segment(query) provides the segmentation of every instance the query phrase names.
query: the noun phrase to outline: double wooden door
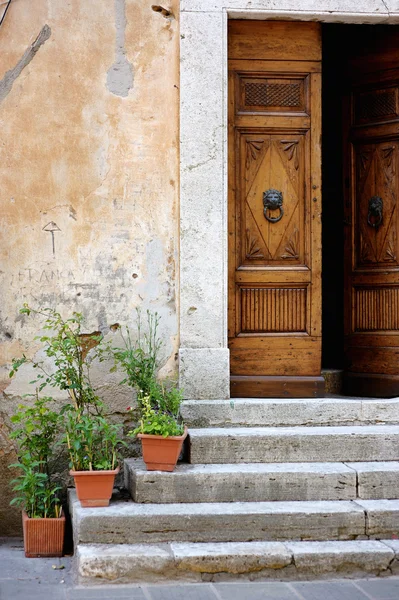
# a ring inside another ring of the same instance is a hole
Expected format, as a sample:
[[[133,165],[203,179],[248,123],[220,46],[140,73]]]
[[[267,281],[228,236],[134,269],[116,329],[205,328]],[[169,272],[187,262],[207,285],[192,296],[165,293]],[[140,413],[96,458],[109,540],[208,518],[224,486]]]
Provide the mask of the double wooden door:
[[[231,396],[317,396],[323,393],[323,380],[320,375],[321,365],[321,120],[321,29],[318,23],[231,21],[229,31],[229,342],[231,361]]]
[[[229,29],[229,342],[231,361],[231,396],[321,396],[324,390],[321,374],[321,252],[321,76],[322,60],[321,25],[316,23],[231,21]],[[343,28],[338,40],[345,49],[345,62],[342,66],[342,97],[346,98],[344,123],[337,122],[337,127],[343,127],[344,197],[345,211],[341,218],[345,233],[345,280],[342,286],[345,320],[345,380],[347,393],[368,396],[399,396],[399,264],[397,195],[399,190],[399,67],[399,36],[395,29],[363,28]]]

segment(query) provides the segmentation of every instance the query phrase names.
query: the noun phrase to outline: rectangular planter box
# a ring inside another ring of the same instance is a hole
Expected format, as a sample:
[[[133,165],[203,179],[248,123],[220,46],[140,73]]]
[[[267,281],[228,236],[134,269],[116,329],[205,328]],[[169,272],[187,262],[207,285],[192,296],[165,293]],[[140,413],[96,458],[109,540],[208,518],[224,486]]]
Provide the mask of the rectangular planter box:
[[[63,550],[65,527],[65,517],[63,514],[58,518],[29,518],[27,514],[23,511],[22,516],[25,556],[30,558],[43,557],[61,557],[63,554]]]

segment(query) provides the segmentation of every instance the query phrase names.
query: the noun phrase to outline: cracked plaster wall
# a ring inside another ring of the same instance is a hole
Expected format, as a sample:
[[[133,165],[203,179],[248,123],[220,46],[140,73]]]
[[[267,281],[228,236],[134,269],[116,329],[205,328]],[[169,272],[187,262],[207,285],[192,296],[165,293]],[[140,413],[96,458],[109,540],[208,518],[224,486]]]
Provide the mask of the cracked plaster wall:
[[[32,356],[38,349],[33,339],[40,327],[40,319],[22,318],[17,311],[25,301],[36,307],[54,306],[67,317],[74,309],[85,314],[88,331],[104,330],[115,322],[133,325],[135,306],[157,310],[161,315],[161,334],[165,342],[163,361],[165,374],[175,374],[178,337],[176,278],[178,243],[178,0],[167,2],[174,19],[151,10],[152,0],[14,0],[0,30],[0,135],[1,227],[0,272],[1,292],[0,315],[0,384],[4,391],[0,408],[0,484],[3,489],[9,476],[6,466],[13,451],[6,434],[9,417],[23,394],[29,391],[30,372],[22,370],[10,385],[8,374],[11,358],[25,352]],[[118,387],[119,377],[110,375],[102,365],[95,376],[113,412],[122,413],[131,401],[131,393]],[[9,494],[0,493],[0,533],[13,534],[18,528],[14,511],[8,510]]]

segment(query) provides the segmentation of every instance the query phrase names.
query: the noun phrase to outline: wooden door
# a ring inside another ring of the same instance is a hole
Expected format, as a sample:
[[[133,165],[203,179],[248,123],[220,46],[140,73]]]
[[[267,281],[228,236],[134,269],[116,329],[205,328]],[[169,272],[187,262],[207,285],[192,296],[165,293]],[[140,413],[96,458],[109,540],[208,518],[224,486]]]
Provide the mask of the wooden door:
[[[315,23],[230,21],[229,32],[229,342],[231,357],[231,395],[245,397],[319,396],[323,394],[324,383],[321,374],[321,161],[320,153],[321,115],[321,44],[320,25]]]
[[[345,326],[346,392],[357,395],[382,397],[399,395],[399,282],[398,213],[397,200],[399,188],[398,152],[399,146],[399,73],[397,67],[399,51],[399,35],[395,29],[367,28],[358,29],[350,48],[348,78],[349,93],[346,104],[346,122],[344,132],[345,147],[346,211],[345,262]]]

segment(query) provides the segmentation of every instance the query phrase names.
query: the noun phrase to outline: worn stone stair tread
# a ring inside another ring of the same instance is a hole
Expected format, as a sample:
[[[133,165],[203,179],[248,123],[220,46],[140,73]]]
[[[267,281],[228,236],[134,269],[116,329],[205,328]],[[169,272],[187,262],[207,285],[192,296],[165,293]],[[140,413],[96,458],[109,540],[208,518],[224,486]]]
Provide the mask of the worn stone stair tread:
[[[354,469],[342,463],[279,463],[223,464],[178,464],[173,473],[153,472],[147,471],[142,459],[126,459],[125,464],[125,485],[136,502],[155,503],[199,502],[269,501],[290,500],[348,500],[356,498],[356,473]]]
[[[182,403],[181,411],[184,419],[189,427],[218,427],[291,426],[355,425],[379,423],[399,423],[399,398],[383,399],[372,399],[341,397],[332,396],[318,399],[311,398],[307,399],[277,398],[257,399],[211,400],[187,400]]]
[[[367,535],[375,538],[390,537],[397,534],[399,519],[399,500],[371,501],[362,500],[350,501],[306,501],[222,503],[142,504],[131,502],[113,501],[107,508],[81,508],[72,491],[70,495],[75,543],[122,543],[195,542],[236,542],[276,540],[337,540],[363,538]]]
[[[346,463],[348,467],[353,468],[357,474],[357,489],[358,497],[364,499],[394,499],[399,498],[399,461],[389,461],[385,462],[381,461],[379,462],[360,462]]]
[[[282,427],[253,427],[231,428],[193,428],[189,430],[190,437],[196,436],[211,437],[236,436],[236,437],[257,436],[261,434],[278,436],[287,435],[293,436],[300,434],[311,436],[318,435],[340,435],[344,433],[348,435],[364,434],[369,435],[373,434],[382,435],[386,432],[399,433],[399,425],[387,425],[382,424],[378,425],[342,426],[322,426],[308,427],[304,426]]]
[[[191,464],[179,463],[173,473],[166,473],[159,471],[147,471],[142,459],[125,459],[125,485],[135,502],[148,503],[207,502],[310,500],[353,500],[357,498],[370,499],[392,499],[399,498],[399,461],[342,463],[343,462],[285,463]]]
[[[350,541],[300,542],[193,543],[137,544],[79,544],[76,553],[79,577],[82,582],[92,581],[122,583],[127,582],[180,580],[185,581],[219,581],[239,576],[254,579],[258,578],[291,579],[313,579],[319,577],[337,577],[359,575],[367,576],[392,574],[399,571],[399,542],[391,540],[374,541],[366,540]]]
[[[190,462],[194,464],[217,463],[267,462],[351,462],[362,461],[365,457],[370,461],[379,461],[399,460],[399,425],[379,425],[344,426],[286,427],[251,427],[190,429]]]

